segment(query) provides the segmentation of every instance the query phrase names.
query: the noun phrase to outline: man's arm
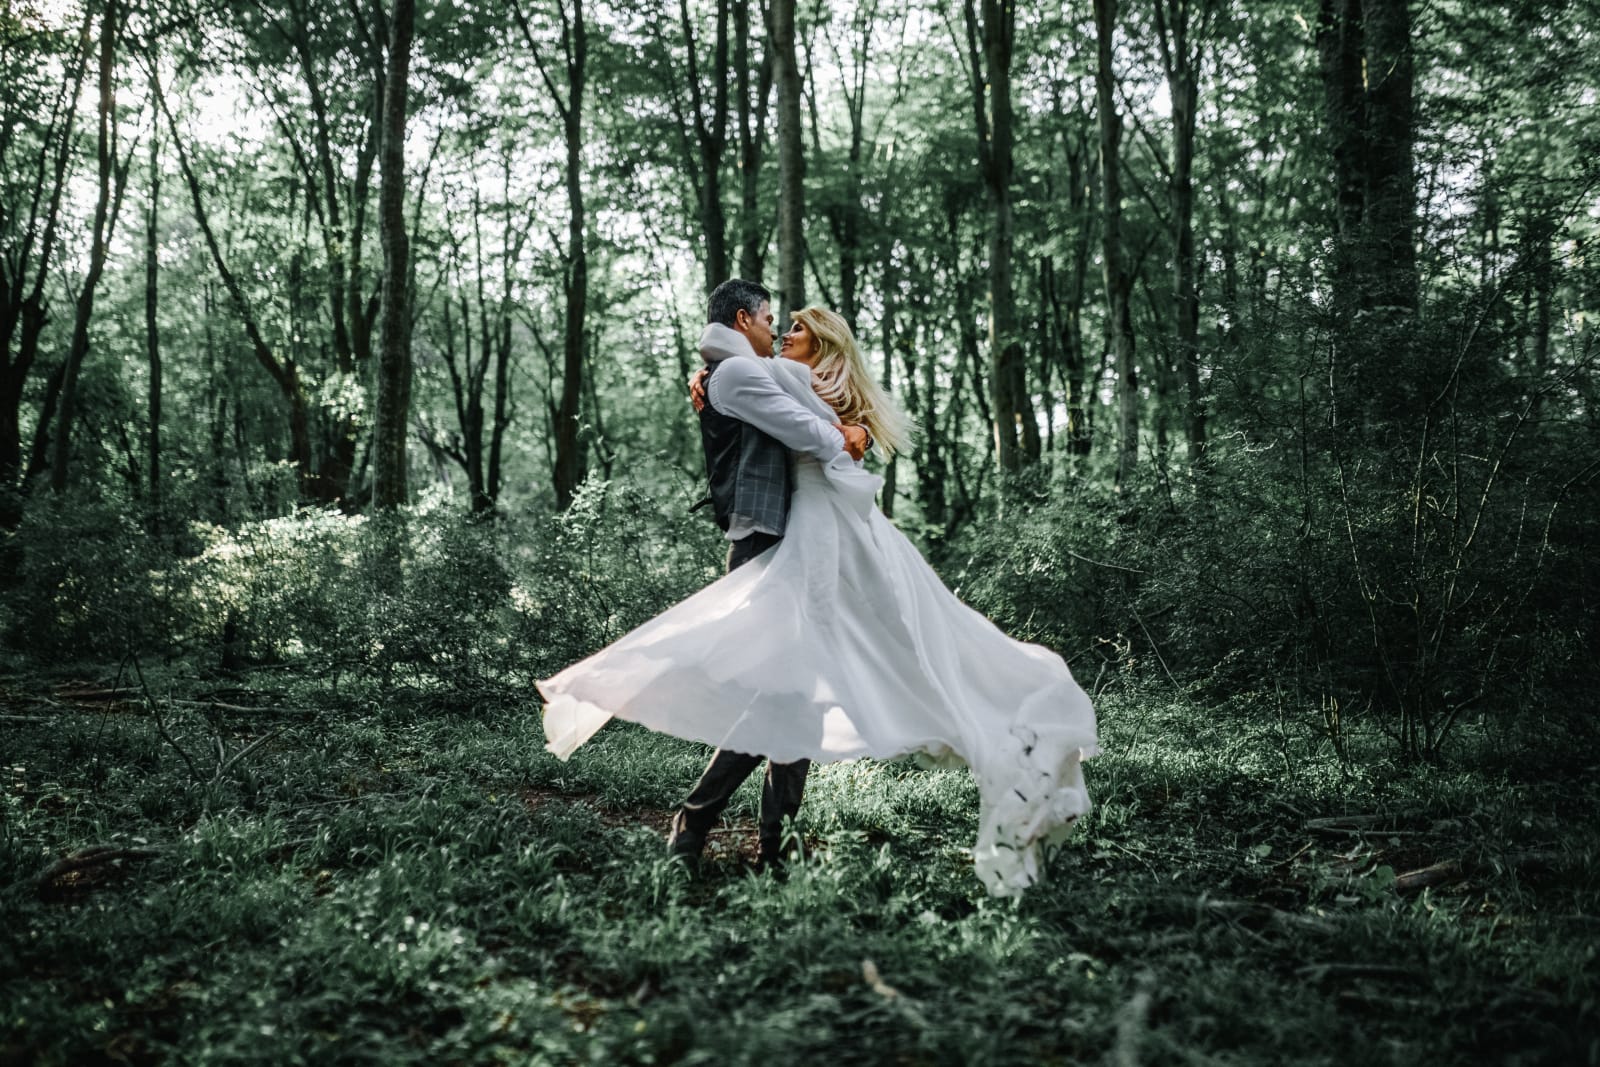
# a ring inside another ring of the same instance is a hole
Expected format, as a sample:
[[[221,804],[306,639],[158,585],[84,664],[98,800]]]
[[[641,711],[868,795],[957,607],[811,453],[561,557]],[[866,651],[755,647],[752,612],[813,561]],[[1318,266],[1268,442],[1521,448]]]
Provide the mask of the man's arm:
[[[711,403],[718,411],[751,424],[774,438],[790,450],[810,455],[823,462],[829,461],[843,449],[859,459],[867,432],[858,427],[841,427],[814,414],[783,390],[768,369],[741,358],[728,360],[711,379],[709,385]]]

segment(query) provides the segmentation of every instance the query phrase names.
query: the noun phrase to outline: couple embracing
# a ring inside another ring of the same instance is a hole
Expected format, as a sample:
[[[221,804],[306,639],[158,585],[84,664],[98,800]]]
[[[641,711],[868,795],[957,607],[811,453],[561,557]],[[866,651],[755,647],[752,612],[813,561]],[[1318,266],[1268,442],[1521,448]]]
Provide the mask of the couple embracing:
[[[773,313],[768,290],[736,278],[713,291],[700,347],[707,366],[694,384],[715,518],[731,541],[726,576],[584,660],[542,683],[547,747],[563,760],[614,716],[716,747],[716,754],[673,819],[669,850],[695,858],[735,789],[767,758],[760,819],[761,863],[781,866],[784,823],[798,813],[809,762],[915,754],[942,764],[966,763],[977,781],[981,803],[974,869],[994,895],[1013,895],[1038,880],[1042,845],[1061,839],[1090,805],[1079,765],[1097,751],[1093,708],[1060,656],[1040,646],[1015,641],[955,597],[875,503],[882,480],[861,465],[869,447],[890,455],[907,441],[906,419],[870,374],[846,321],[820,306],[798,310],[773,359]]]

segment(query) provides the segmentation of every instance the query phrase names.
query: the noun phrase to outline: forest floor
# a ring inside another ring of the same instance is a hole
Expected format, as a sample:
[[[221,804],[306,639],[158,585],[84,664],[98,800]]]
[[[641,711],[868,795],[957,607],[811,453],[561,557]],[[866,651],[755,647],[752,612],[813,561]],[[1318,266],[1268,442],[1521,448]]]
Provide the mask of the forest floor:
[[[988,898],[964,851],[976,834],[976,793],[966,773],[867,761],[813,769],[802,819],[808,854],[783,881],[751,870],[756,779],[740,793],[699,878],[663,858],[667,813],[703,768],[706,749],[614,724],[564,765],[545,754],[535,708],[487,698],[329,690],[271,671],[225,687],[175,672],[149,678],[153,700],[129,679],[80,671],[71,676],[12,673],[0,689],[0,1063],[815,1063],[1407,1064],[1600,1062],[1600,782],[1595,751],[1556,744],[1511,760],[1506,743],[1467,726],[1447,766],[1398,768],[1381,736],[1350,738],[1351,761],[1339,762],[1309,723],[1263,719],[1167,694],[1101,694],[1102,755],[1086,768],[1096,810],[1050,861],[1048,881],[1017,901]]]

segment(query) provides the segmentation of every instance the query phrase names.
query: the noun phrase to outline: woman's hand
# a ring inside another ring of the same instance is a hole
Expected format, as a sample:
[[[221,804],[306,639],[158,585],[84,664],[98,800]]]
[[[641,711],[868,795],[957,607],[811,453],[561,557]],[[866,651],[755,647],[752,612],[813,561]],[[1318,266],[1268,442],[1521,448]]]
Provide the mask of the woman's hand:
[[[689,377],[688,386],[692,405],[697,414],[704,410],[706,403],[706,380],[709,374],[709,368],[702,367]]]
[[[835,428],[841,432],[845,440],[844,449],[854,460],[861,460],[871,443],[870,435],[864,427],[852,425],[848,426],[835,423]]]

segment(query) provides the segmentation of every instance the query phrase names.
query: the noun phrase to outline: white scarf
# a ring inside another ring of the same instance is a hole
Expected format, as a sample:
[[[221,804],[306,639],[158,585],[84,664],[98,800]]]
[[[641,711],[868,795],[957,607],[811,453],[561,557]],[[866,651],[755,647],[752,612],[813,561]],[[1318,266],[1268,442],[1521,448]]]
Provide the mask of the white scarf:
[[[703,358],[708,364],[739,356],[747,356],[761,358],[747,337],[728,326],[715,322],[708,324],[699,342],[699,350]]]

